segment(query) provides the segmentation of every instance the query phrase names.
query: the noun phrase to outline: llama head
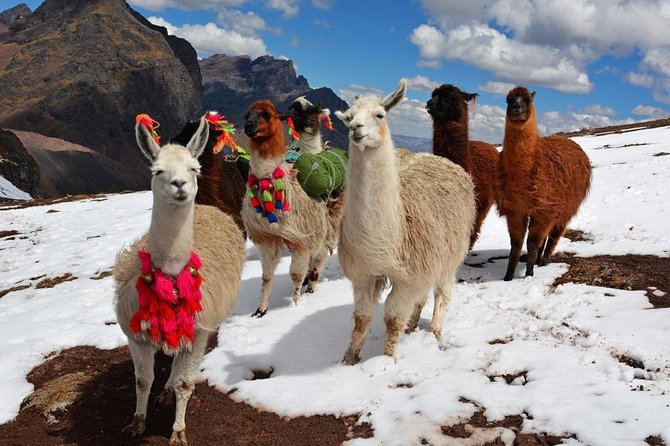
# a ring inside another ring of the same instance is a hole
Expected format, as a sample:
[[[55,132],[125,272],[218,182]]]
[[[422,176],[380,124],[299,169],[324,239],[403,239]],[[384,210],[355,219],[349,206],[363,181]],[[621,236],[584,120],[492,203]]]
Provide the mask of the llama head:
[[[326,108],[321,108],[320,104],[316,106],[304,97],[306,96],[301,96],[293,101],[289,108],[289,115],[293,122],[295,130],[300,133],[305,133],[315,135],[320,133],[320,118],[330,116],[330,110]]]
[[[536,92],[531,92],[523,87],[517,87],[509,91],[506,99],[507,107],[506,115],[509,121],[527,121],[534,113],[534,107],[532,103]]]
[[[245,124],[244,129],[246,135],[251,138],[260,138],[271,137],[278,133],[282,132],[281,120],[283,116],[279,113],[271,102],[267,100],[261,100],[253,103],[246,111],[244,117]]]
[[[161,147],[155,141],[145,126],[140,123],[136,124],[136,139],[141,151],[152,162],[151,169],[152,176],[151,185],[154,196],[164,202],[178,205],[190,203],[194,200],[197,192],[197,177],[200,172],[200,166],[198,159],[206,147],[209,135],[209,126],[204,116],[200,121],[198,128],[185,147],[178,144],[170,143]]]
[[[478,95],[475,93],[467,93],[460,90],[459,88],[449,84],[443,84],[433,91],[430,99],[426,102],[426,110],[432,117],[435,122],[439,121],[444,122],[458,122],[467,119],[467,102],[475,100]]]
[[[366,96],[358,98],[353,105],[346,112],[336,111],[335,114],[349,128],[349,133],[350,145],[354,146],[363,151],[367,148],[373,149],[381,146],[388,140],[390,140],[390,132],[385,118],[388,111],[397,105],[404,98],[406,91],[406,81],[401,79],[398,86],[394,92],[382,99],[372,96]]]

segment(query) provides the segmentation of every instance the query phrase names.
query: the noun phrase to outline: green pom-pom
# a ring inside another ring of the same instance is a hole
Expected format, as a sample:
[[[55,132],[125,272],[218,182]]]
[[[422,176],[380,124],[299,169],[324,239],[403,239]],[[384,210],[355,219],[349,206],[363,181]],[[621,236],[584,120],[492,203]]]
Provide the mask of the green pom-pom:
[[[285,188],[285,183],[283,179],[281,178],[274,180],[274,182],[275,188],[278,190],[284,190]]]
[[[249,189],[247,189],[246,194],[249,198],[253,198],[255,195],[253,190]]]
[[[263,190],[262,198],[264,202],[273,201],[273,199],[272,195],[269,191],[265,190],[264,192]]]

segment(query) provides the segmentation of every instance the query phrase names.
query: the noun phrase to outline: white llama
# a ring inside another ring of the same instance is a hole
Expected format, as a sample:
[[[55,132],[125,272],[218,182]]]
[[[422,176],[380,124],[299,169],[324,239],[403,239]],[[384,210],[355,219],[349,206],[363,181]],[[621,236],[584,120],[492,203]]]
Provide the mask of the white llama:
[[[355,364],[370,327],[373,310],[385,285],[390,282],[392,289],[385,302],[385,354],[393,357],[404,328],[411,332],[416,328],[420,314],[430,291],[434,290],[435,305],[430,330],[440,339],[444,314],[456,276],[457,270],[467,253],[475,215],[475,197],[470,176],[459,166],[446,159],[426,153],[412,155],[396,153],[385,117],[388,111],[401,101],[406,92],[406,82],[402,79],[397,89],[382,100],[371,96],[361,97],[345,112],[334,113],[349,127],[350,159],[338,252],[343,271],[352,282],[354,293],[354,326],[350,345],[344,357],[345,364]]]
[[[209,136],[208,123],[203,117],[198,128],[186,147],[172,143],[160,147],[141,123],[136,126],[136,138],[142,152],[151,162],[153,205],[149,232],[131,246],[119,252],[114,269],[115,287],[115,309],[120,327],[127,336],[135,370],[136,388],[136,408],[132,423],[123,430],[134,436],[141,435],[145,428],[148,398],[154,377],[154,353],[160,348],[174,356],[170,375],[159,400],[164,401],[176,394],[176,409],[170,445],[186,445],[185,416],[186,406],[194,388],[196,375],[210,334],[216,331],[237,299],[245,253],[243,236],[231,217],[214,207],[194,204],[200,166],[197,159],[205,147]]]

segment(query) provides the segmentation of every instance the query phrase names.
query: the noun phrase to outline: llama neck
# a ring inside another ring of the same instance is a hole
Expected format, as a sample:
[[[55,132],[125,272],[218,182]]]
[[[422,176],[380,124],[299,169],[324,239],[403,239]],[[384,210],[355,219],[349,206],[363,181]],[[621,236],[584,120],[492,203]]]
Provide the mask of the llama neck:
[[[323,150],[322,145],[321,133],[311,134],[312,133],[303,132],[300,138],[296,142],[296,146],[298,146],[302,153],[312,153],[314,154],[319,153]]]
[[[434,123],[433,130],[433,154],[444,157],[461,166],[469,173],[472,171],[472,160],[468,135],[468,127],[467,122],[464,124],[460,122],[444,122],[440,123]]]
[[[349,152],[350,160],[347,175],[346,199],[344,200],[342,230],[350,234],[355,234],[356,239],[361,241],[360,247],[368,251],[371,258],[377,253],[379,258],[393,254],[401,236],[401,223],[405,219],[403,206],[400,196],[400,180],[393,142],[389,138],[383,146],[371,149],[369,148],[362,152],[351,143]]]
[[[193,203],[184,205],[177,205],[165,203],[154,198],[150,228],[149,228],[147,249],[151,255],[155,267],[160,269],[168,275],[177,276],[188,262],[193,246],[193,223],[194,207]]]
[[[255,137],[249,140],[250,154],[250,170],[255,173],[257,177],[261,178],[270,176],[278,166],[282,164],[286,155],[286,147],[282,132],[279,131],[268,137]]]
[[[503,149],[500,157],[500,161],[502,168],[508,171],[514,170],[516,176],[526,175],[532,170],[535,159],[534,153],[539,149],[539,137],[537,131],[537,126],[535,113],[533,109],[529,114],[529,118],[525,122],[512,121],[508,118],[506,121],[503,143]]]

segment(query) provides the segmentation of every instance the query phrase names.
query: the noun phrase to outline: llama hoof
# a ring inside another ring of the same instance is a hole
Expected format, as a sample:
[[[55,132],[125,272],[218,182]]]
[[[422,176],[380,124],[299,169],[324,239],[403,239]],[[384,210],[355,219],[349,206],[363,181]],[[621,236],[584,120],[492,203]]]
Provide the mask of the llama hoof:
[[[155,406],[160,407],[172,406],[174,403],[174,390],[166,387],[161,393],[155,400]]]
[[[307,293],[314,293],[316,286],[317,285],[313,284],[309,283],[305,291]]]
[[[512,275],[506,275],[503,280],[506,281],[510,281],[515,277]]]
[[[347,351],[343,359],[343,363],[346,365],[353,365],[357,364],[360,360],[358,354]]]
[[[537,266],[543,267],[541,266],[546,266],[548,264],[548,260],[546,259],[538,259],[537,264],[536,262]]]
[[[268,310],[267,309],[262,311],[259,306],[259,308],[250,316],[260,318],[264,316],[266,314]]]
[[[128,425],[122,429],[122,433],[127,433],[134,437],[138,437],[142,435],[145,430],[145,420],[144,416],[139,415],[135,415],[132,422]]]
[[[187,446],[188,444],[185,433],[185,429],[181,431],[173,431],[170,439],[169,444],[171,446]]]

